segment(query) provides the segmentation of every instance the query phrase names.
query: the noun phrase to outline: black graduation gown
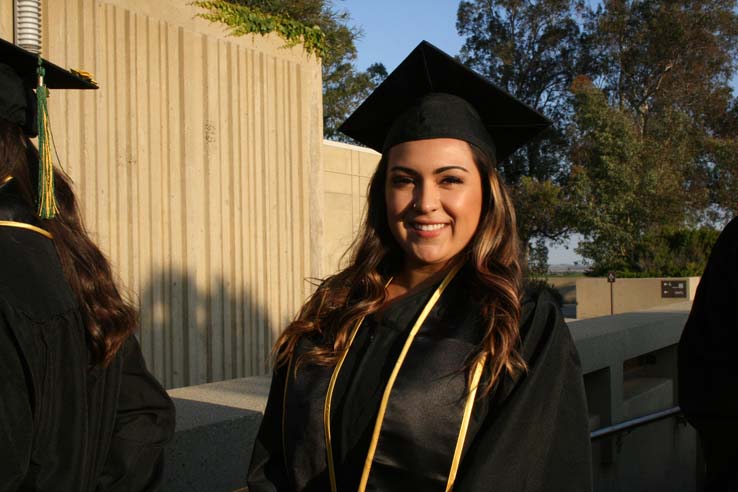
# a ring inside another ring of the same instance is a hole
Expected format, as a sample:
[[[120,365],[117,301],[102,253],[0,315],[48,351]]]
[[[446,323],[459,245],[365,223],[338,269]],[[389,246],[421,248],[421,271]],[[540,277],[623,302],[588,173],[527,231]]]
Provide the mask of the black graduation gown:
[[[708,470],[708,490],[738,490],[738,403],[738,359],[735,352],[738,345],[738,218],[734,218],[724,229],[714,246],[697,290],[691,311],[679,344],[678,360],[679,376],[679,403],[687,419],[698,431],[701,438]]]
[[[83,322],[75,298],[62,273],[61,266],[52,241],[38,232],[5,225],[0,228],[0,491],[58,492],[155,491],[161,478],[163,445],[172,438],[174,427],[174,406],[165,391],[146,369],[137,340],[133,336],[128,339],[109,367],[90,369]],[[0,220],[33,224],[35,216],[6,190],[0,189]]]
[[[578,354],[557,307],[544,295],[525,298],[521,321],[522,353],[530,368],[517,382],[507,376],[490,395],[475,400],[453,491],[461,492],[485,490],[538,492],[591,491],[591,455],[586,405]],[[409,351],[390,396],[366,490],[445,490],[466,397],[466,376],[462,367],[481,337],[479,313],[466,275],[463,270],[450,284],[422,326]],[[369,316],[359,330],[337,378],[331,409],[333,453],[336,465],[337,491],[357,491],[384,388],[411,327],[436,286],[392,303],[379,321]],[[304,367],[287,380],[285,366],[274,373],[269,399],[253,452],[248,478],[250,492],[281,491],[329,491],[323,413],[326,391],[333,368]],[[311,343],[303,339],[298,350],[305,350]]]

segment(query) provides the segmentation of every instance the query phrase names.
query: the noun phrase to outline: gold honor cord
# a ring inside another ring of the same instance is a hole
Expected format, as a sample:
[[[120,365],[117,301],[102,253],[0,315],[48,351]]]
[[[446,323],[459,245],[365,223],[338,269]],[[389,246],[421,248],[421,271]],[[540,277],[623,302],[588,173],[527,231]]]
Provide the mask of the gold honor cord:
[[[451,492],[455,481],[458,470],[472,412],[479,383],[486,359],[486,355],[479,359],[475,365],[472,376],[470,390],[466,401],[462,420],[456,446],[454,453],[448,480],[446,488],[446,492]]]
[[[45,230],[36,226],[29,224],[21,222],[0,220],[0,227],[12,227],[16,228],[29,230],[35,232],[44,236],[49,239],[53,240],[52,234]]]
[[[0,180],[0,187],[3,186],[9,182],[13,179],[13,175],[9,175],[1,179]]]
[[[369,449],[365,462],[363,471],[359,487],[359,492],[365,491],[379,438],[390,395],[394,384],[400,369],[403,364],[412,343],[416,335],[430,312],[440,298],[445,289],[461,268],[462,264],[460,263],[452,268],[428,301],[420,315],[413,326],[411,330],[390,376],[384,391]]]
[[[327,391],[324,409],[324,428],[330,483],[332,492],[337,492],[337,487],[335,475],[335,467],[333,459],[330,420],[330,412],[333,393],[338,375],[350,348],[361,325],[365,317],[363,317],[358,320],[351,333],[346,347],[337,364],[332,374]],[[385,290],[393,279],[392,277],[385,283]]]
[[[359,328],[363,322],[364,316],[357,321],[357,322],[351,333],[348,343],[336,366],[331,377],[328,388],[324,408],[324,428],[330,483],[332,492],[337,492],[337,487],[335,475],[335,467],[333,457],[330,421],[330,413],[332,401],[332,397],[338,375],[345,359],[357,333]]]

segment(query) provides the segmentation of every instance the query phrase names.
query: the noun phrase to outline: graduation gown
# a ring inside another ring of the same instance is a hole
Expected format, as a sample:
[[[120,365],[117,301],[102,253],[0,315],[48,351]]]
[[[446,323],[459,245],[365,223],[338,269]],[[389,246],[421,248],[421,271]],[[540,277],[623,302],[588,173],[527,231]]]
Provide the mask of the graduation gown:
[[[0,189],[0,263],[0,492],[57,492],[154,491],[161,478],[163,445],[172,438],[174,427],[174,408],[165,391],[147,370],[136,338],[131,335],[108,368],[90,368],[83,321],[76,299],[66,281],[52,240],[44,236],[33,213],[13,195],[11,184]]]
[[[736,444],[738,437],[738,359],[734,351],[738,345],[738,218],[734,218],[724,229],[713,248],[697,290],[691,311],[680,340],[678,352],[678,369],[679,403],[686,418],[699,431],[707,466],[707,490],[738,490],[738,448]]]
[[[335,382],[330,410],[330,430],[337,491],[358,491],[378,417],[383,417],[375,452],[370,462],[366,490],[447,490],[453,462],[458,462],[453,491],[467,492],[491,489],[508,492],[591,491],[591,456],[586,405],[578,354],[558,309],[546,295],[524,298],[521,321],[522,353],[530,368],[527,373],[514,381],[507,375],[488,396],[468,398],[464,366],[484,332],[469,273],[462,271],[454,278],[423,322],[399,370],[396,381],[382,411],[384,389],[401,352],[409,331],[437,287],[433,286],[390,304],[380,319],[367,317],[357,332]],[[302,366],[296,374],[286,366],[275,372],[265,414],[254,447],[248,478],[250,492],[283,491],[330,491],[323,411],[333,368]],[[304,339],[298,345],[298,353],[308,349],[314,342]],[[471,410],[468,420],[463,419],[468,406]]]

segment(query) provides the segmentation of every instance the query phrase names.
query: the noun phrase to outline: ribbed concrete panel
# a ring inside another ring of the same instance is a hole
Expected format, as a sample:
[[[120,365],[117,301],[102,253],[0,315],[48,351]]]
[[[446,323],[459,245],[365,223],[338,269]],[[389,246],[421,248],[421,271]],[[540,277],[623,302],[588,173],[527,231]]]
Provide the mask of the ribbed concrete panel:
[[[51,121],[61,164],[74,181],[89,230],[112,261],[120,280],[141,308],[141,343],[150,368],[168,388],[267,373],[272,343],[311,290],[305,279],[321,275],[322,248],[317,231],[322,231],[322,201],[311,188],[320,182],[322,134],[320,62],[305,55],[301,48],[282,49],[278,38],[227,37],[219,26],[194,18],[198,10],[178,0],[47,0],[44,5],[44,54],[56,63],[93,72],[101,89],[82,93],[54,91],[50,100]],[[13,2],[0,0],[0,36],[12,40],[12,23],[5,18]]]

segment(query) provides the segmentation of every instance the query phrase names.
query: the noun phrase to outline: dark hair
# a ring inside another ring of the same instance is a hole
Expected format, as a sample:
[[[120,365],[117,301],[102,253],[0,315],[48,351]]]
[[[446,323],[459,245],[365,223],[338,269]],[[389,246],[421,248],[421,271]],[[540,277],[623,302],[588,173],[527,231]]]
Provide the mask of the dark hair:
[[[277,366],[286,364],[294,354],[297,344],[302,337],[317,335],[323,342],[300,356],[294,367],[304,363],[328,366],[335,365],[346,346],[351,329],[359,319],[378,310],[386,300],[385,280],[399,271],[402,259],[402,250],[390,231],[386,214],[385,185],[389,153],[384,153],[369,184],[367,214],[357,237],[351,247],[349,266],[325,280],[305,303],[295,319],[280,336],[274,347],[275,362]],[[519,352],[519,323],[522,286],[522,268],[514,208],[510,195],[496,170],[494,161],[478,148],[470,144],[473,157],[482,178],[483,204],[479,225],[471,241],[461,253],[459,259],[470,264],[483,294],[481,301],[483,316],[487,323],[485,334],[476,354],[468,360],[468,368],[485,356],[489,377],[482,392],[489,392],[504,370],[514,377],[527,367]]]
[[[91,354],[91,364],[107,366],[125,341],[137,327],[137,312],[132,304],[123,299],[114,279],[108,260],[92,240],[85,229],[72,187],[70,179],[58,169],[54,169],[54,183],[58,212],[55,218],[43,221],[42,227],[51,233],[67,281],[76,297],[85,323],[87,343]],[[11,176],[24,202],[35,210],[36,205],[38,165],[38,151],[18,126],[0,119],[0,179]]]

